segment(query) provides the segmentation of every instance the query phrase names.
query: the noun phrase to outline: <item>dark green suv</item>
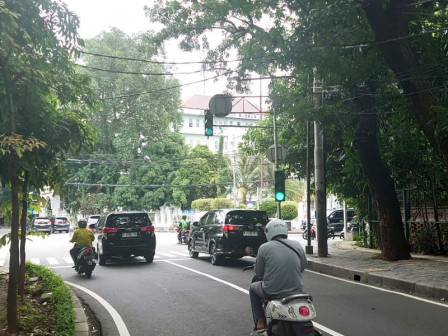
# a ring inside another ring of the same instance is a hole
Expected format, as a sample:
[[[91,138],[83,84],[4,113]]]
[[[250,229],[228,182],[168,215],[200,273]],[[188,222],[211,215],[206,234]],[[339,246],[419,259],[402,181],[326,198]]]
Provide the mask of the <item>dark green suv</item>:
[[[188,245],[190,257],[197,258],[199,253],[203,253],[210,254],[212,264],[219,265],[225,257],[235,258],[239,258],[250,255],[256,256],[259,246],[267,241],[264,231],[269,219],[265,211],[237,209],[222,209],[220,210],[213,210],[208,212],[202,216],[198,223],[193,223],[190,232]]]
[[[101,216],[98,221],[96,230],[101,232],[98,237],[97,249],[99,265],[105,265],[107,260],[115,256],[129,257],[134,256],[143,256],[147,263],[151,263],[154,259],[156,244],[156,238],[153,226],[147,213],[136,211],[130,211],[128,212],[114,212]]]

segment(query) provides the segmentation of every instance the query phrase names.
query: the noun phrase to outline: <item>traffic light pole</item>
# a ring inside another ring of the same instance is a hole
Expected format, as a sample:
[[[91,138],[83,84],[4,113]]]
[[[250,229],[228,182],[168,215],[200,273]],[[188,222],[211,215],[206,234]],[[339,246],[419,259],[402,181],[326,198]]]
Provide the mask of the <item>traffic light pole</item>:
[[[275,109],[273,109],[273,123],[274,143],[274,157],[275,169],[277,172],[278,168],[278,157],[277,138],[277,133],[276,114]],[[277,202],[277,214],[278,218],[282,219],[281,212],[281,202]]]

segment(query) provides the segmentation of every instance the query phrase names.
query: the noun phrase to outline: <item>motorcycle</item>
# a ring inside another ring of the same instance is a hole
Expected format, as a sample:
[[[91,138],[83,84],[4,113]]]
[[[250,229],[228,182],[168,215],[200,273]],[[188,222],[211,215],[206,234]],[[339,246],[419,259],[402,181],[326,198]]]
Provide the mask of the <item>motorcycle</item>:
[[[331,239],[330,238],[334,239],[335,236],[334,227],[327,227],[327,239]],[[312,240],[316,238],[316,228],[314,224],[311,228],[310,232],[311,234],[311,238]],[[302,237],[303,239],[307,240],[308,238],[308,231],[307,229],[303,232]]]
[[[179,244],[185,243],[183,244],[188,244],[188,240],[190,229],[184,229],[186,230],[182,230],[179,234],[178,232],[178,238]]]
[[[88,246],[80,249],[77,256],[77,261],[75,266],[74,267],[75,271],[79,274],[85,274],[86,278],[91,278],[92,273],[96,265],[95,258],[95,251],[94,247],[90,246]]]
[[[316,316],[316,310],[313,304],[311,295],[299,291],[281,294],[267,301],[265,298],[263,307],[266,319],[266,330],[258,334],[262,336],[322,336],[322,333],[315,329],[312,321]],[[255,275],[252,280],[253,282],[262,280]],[[243,271],[254,268],[254,264],[243,269]]]

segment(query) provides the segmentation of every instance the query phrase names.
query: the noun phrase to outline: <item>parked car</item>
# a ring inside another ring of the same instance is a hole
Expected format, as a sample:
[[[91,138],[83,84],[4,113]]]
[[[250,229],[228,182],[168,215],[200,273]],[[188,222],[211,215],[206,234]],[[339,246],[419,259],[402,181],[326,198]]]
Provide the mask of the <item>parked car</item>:
[[[100,215],[90,215],[87,220],[87,228],[92,229],[90,230],[94,231],[97,225],[97,223],[100,217]]]
[[[203,215],[197,224],[193,223],[190,232],[188,246],[190,257],[197,258],[199,253],[205,253],[210,255],[212,264],[219,265],[225,257],[236,258],[240,258],[249,255],[256,256],[260,245],[267,241],[264,231],[269,219],[265,211],[238,209],[222,209],[209,211]]]
[[[67,233],[69,232],[70,228],[70,220],[66,217],[56,217],[54,221],[54,224],[52,232],[61,231],[61,232],[64,231]]]
[[[107,260],[113,257],[120,257],[143,256],[147,263],[152,263],[155,254],[156,238],[154,228],[147,213],[138,211],[130,211],[126,212],[113,212],[106,215],[102,215],[99,220],[97,226],[101,232],[98,236],[97,248],[98,258],[98,262],[101,266],[105,265]]]
[[[32,227],[35,230],[39,231],[46,232],[49,234],[53,233],[52,232],[52,222],[50,217],[36,217],[34,220]]]
[[[342,231],[344,227],[344,213],[343,209],[333,210],[327,217],[327,222],[329,227],[334,227],[334,231],[337,232]],[[347,223],[348,223],[352,220],[355,215],[354,210],[350,209],[348,209],[347,211],[346,209],[347,219]]]

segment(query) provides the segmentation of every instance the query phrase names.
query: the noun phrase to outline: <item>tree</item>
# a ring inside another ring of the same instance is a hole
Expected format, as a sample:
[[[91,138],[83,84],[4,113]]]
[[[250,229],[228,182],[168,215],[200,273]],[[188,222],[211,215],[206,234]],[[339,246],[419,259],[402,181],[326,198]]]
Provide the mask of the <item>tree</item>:
[[[444,62],[446,58],[446,18],[447,1],[429,1],[421,3],[410,0],[389,1],[386,5],[380,0],[365,0],[361,2],[369,23],[375,34],[375,41],[379,50],[390,67],[404,91],[409,97],[410,107],[418,123],[433,147],[442,158],[448,168],[448,114],[445,90],[439,90],[439,86],[445,82],[444,76],[446,69]]]
[[[61,181],[62,166],[57,162],[67,153],[75,151],[91,140],[88,126],[82,120],[82,116],[74,112],[74,107],[84,102],[88,95],[80,93],[86,89],[86,77],[74,75],[70,55],[78,46],[78,39],[76,31],[78,20],[63,4],[44,0],[29,2],[25,7],[21,1],[12,0],[7,2],[0,1],[0,20],[9,24],[0,26],[0,35],[2,42],[0,46],[0,102],[5,108],[0,115],[1,121],[2,148],[0,176],[2,183],[11,186],[11,236],[10,273],[8,287],[8,332],[16,333],[18,329],[17,310],[17,289],[19,278],[19,241],[18,236],[20,211],[19,202],[19,191],[22,184],[22,199],[26,198],[28,183],[41,188],[47,181],[49,186],[57,186]],[[27,208],[26,201],[22,201],[22,225],[23,225]],[[22,268],[24,265],[24,236],[22,236]],[[59,138],[63,132],[65,136],[63,141]],[[33,126],[28,121],[33,119]],[[38,138],[32,134],[40,134]],[[48,133],[42,134],[45,129]]]
[[[75,211],[79,209],[86,213],[101,212],[105,209],[125,208],[130,209],[155,209],[167,202],[172,202],[172,188],[153,186],[170,185],[179,159],[188,152],[181,136],[174,131],[179,127],[181,119],[178,111],[180,104],[180,94],[177,81],[166,75],[170,70],[154,58],[158,51],[142,35],[128,36],[118,29],[113,29],[87,41],[83,57],[86,66],[79,72],[88,73],[92,76],[95,89],[102,102],[99,111],[92,110],[89,114],[89,119],[97,131],[98,136],[93,153],[86,153],[69,163],[70,174],[68,180],[71,184],[67,186],[69,202]],[[85,205],[94,205],[94,209],[86,209]],[[126,185],[126,187],[117,187],[117,185]],[[88,196],[89,202],[84,202]]]

